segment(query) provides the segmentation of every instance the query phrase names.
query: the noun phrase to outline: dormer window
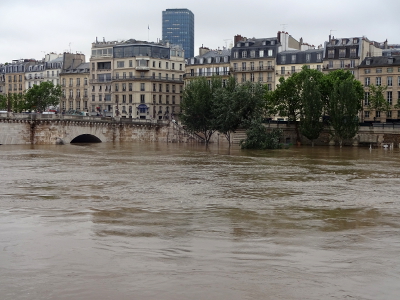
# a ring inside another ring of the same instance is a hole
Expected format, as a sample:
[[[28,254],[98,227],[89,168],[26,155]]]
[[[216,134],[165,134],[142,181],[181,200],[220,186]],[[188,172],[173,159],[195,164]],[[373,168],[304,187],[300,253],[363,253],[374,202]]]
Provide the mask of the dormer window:
[[[249,46],[249,42],[246,42],[245,45],[247,48]]]
[[[216,63],[219,63],[220,61],[220,57],[216,57],[215,60]]]
[[[242,58],[247,58],[247,51],[242,51]]]
[[[195,59],[193,58],[190,59],[190,64],[194,64],[195,63]]]
[[[212,62],[212,58],[210,57],[211,58],[207,58],[207,63],[211,63]]]
[[[241,47],[241,43],[237,43],[237,47]]]
[[[273,45],[275,44],[275,41],[271,41],[270,44]]]
[[[353,44],[357,44],[358,43],[358,39],[353,39]]]
[[[228,62],[228,56],[225,56],[224,58],[224,62]]]
[[[234,58],[238,58],[238,52],[236,52],[238,51],[234,52]]]
[[[389,64],[393,64],[393,58],[391,57],[392,58],[388,58],[388,62]]]
[[[368,59],[366,61],[366,65],[370,65],[371,61],[372,60]]]
[[[200,58],[200,59],[199,63],[202,64],[204,63],[204,58]]]

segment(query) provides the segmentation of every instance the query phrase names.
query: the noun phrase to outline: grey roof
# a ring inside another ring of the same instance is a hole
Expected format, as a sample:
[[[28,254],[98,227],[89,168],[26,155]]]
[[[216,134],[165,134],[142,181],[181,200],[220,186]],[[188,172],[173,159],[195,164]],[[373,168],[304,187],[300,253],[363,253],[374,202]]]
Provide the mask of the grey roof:
[[[218,57],[230,56],[231,54],[231,50],[229,49],[224,49],[222,50],[211,50],[203,55],[201,56],[196,56],[196,58],[200,58],[201,57],[205,58],[214,57]]]
[[[386,56],[372,57],[368,57],[363,60],[359,66],[360,68],[379,67],[381,67],[400,66],[400,55],[398,56]],[[392,61],[392,63],[389,63],[390,58]],[[367,61],[369,61],[369,64],[367,64]]]

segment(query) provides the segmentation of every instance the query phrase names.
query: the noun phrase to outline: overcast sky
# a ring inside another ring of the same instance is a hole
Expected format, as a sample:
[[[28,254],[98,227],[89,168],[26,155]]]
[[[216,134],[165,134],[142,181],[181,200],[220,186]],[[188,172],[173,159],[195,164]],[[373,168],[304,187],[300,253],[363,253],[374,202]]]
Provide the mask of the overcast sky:
[[[162,34],[162,11],[168,8],[188,8],[195,14],[195,56],[201,45],[214,49],[230,44],[236,33],[247,37],[266,38],[276,36],[277,32],[284,29],[298,41],[303,36],[303,41],[316,46],[325,42],[331,32],[336,37],[345,37],[366,36],[371,40],[400,44],[400,0],[337,0],[333,1],[311,0],[277,0],[273,1],[261,0],[231,1],[221,0],[183,1],[173,0],[169,1],[153,0],[142,1],[132,0],[70,0],[66,1],[56,0],[0,0],[0,63],[10,62],[15,59],[29,58],[42,59],[45,53],[53,52],[60,53],[67,51],[85,53],[87,62],[90,57],[91,44],[97,37],[100,41],[104,37],[107,41],[131,39],[156,41]]]

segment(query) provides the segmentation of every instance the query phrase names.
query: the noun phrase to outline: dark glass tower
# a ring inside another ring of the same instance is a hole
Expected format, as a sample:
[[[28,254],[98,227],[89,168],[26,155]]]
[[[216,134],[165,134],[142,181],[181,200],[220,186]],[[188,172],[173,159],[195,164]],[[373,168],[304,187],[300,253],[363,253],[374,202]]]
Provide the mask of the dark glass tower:
[[[185,52],[185,58],[194,57],[194,14],[190,10],[186,9],[167,9],[162,12],[162,38],[164,41],[168,41],[173,44],[177,44],[182,46]]]

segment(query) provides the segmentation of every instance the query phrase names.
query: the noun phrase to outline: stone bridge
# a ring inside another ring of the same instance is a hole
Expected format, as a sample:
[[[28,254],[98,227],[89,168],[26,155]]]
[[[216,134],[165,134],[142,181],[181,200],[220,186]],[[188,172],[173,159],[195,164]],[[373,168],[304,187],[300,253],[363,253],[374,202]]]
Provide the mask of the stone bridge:
[[[114,118],[94,117],[78,116],[34,114],[6,114],[2,113],[0,116],[0,144],[55,144],[78,143],[119,142],[127,142],[136,141],[186,143],[191,142],[197,143],[203,141],[200,137],[188,133],[180,126],[174,122],[159,120],[149,120]]]

